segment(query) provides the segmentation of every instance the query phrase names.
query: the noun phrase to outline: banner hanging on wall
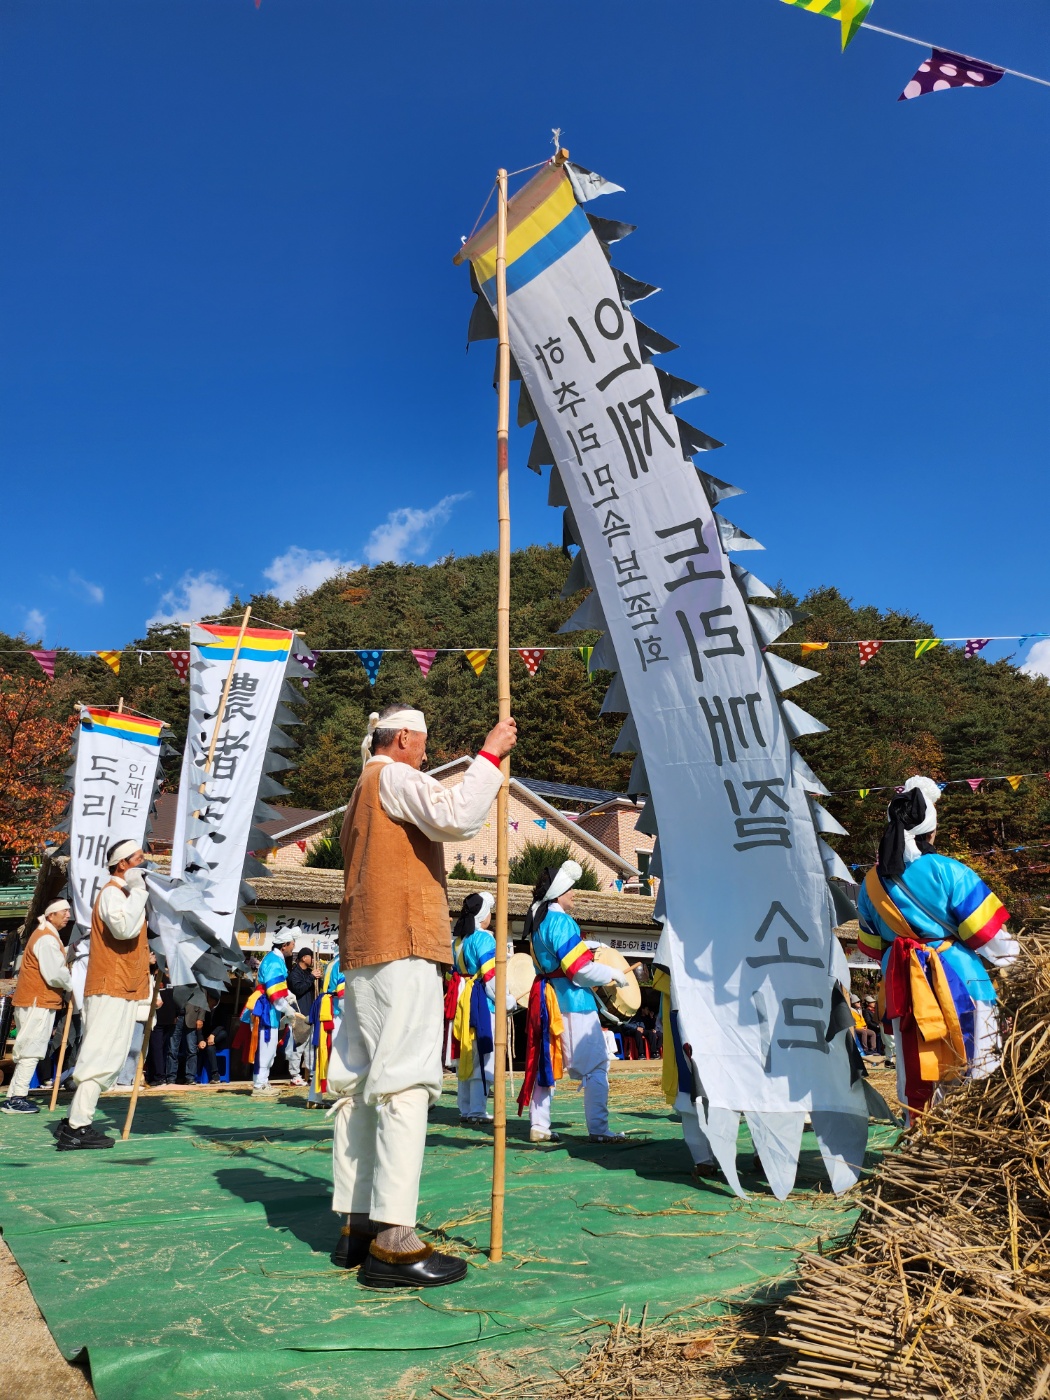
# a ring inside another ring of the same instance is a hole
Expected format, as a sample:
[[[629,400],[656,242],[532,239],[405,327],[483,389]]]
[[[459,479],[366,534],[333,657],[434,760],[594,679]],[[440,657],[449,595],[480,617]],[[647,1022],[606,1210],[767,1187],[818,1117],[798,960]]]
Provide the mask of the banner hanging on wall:
[[[826,791],[791,748],[791,738],[825,728],[783,694],[817,673],[762,650],[793,623],[796,613],[752,604],[772,591],[730,560],[727,552],[762,548],[712,508],[739,491],[693,465],[690,455],[722,445],[672,414],[672,408],[707,391],[649,363],[675,344],[635,320],[628,307],[658,289],[612,268],[606,248],[634,226],[587,216],[580,203],[617,188],[584,168],[550,163],[509,202],[507,278],[511,350],[522,380],[518,422],[539,421],[529,465],[552,464],[550,502],[565,506],[566,535],[582,548],[569,579],[571,587],[593,589],[562,631],[594,628],[605,632],[590,665],[618,673],[603,709],[628,714],[614,751],[637,753],[629,791],[651,795],[645,812],[658,836],[664,959],[670,964],[683,1038],[693,1045],[711,1143],[733,1187],[739,1112],[744,1110],[774,1190],[783,1197],[791,1187],[806,1112],[810,1114],[837,1190],[855,1181],[866,1141],[868,1109],[837,1025],[833,925],[838,922],[827,877],[851,880],[850,873],[817,832],[843,829],[810,798]],[[496,306],[495,222],[464,246],[485,312]],[[471,324],[491,336],[495,319],[476,310]]]

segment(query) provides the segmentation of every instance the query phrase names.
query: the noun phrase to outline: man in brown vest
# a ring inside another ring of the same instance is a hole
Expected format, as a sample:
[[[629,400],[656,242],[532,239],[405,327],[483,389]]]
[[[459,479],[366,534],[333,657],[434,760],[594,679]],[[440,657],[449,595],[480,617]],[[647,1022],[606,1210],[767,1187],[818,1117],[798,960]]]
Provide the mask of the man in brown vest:
[[[13,1054],[15,1068],[5,1101],[0,1110],[11,1114],[40,1112],[39,1107],[28,1099],[29,1087],[38,1062],[46,1053],[57,1012],[63,1005],[64,995],[73,991],[60,934],[71,917],[70,904],[63,899],[49,904],[26,945],[13,999],[17,1035]]]
[[[129,1053],[136,1024],[138,1005],[150,995],[149,960],[145,913],[147,893],[142,869],[143,852],[131,839],[115,842],[108,853],[109,882],[101,888],[93,909],[84,997],[84,1033],[73,1076],[76,1089],[68,1118],[60,1127],[56,1144],[59,1151],[113,1147],[113,1140],[91,1126],[100,1094],[114,1085]]]
[[[513,719],[495,725],[458,787],[446,788],[420,771],[426,751],[426,721],[421,711],[395,706],[370,717],[369,734],[362,747],[363,771],[348,806],[341,833],[346,888],[340,912],[340,959],[345,981],[343,1013],[333,1044],[328,1075],[329,1088],[340,1096],[335,1109],[333,1152],[333,1209],[348,1218],[332,1260],[345,1267],[361,1266],[360,1281],[370,1287],[428,1287],[455,1282],[466,1275],[466,1262],[435,1252],[414,1233],[429,1108],[442,1091],[443,988],[440,968],[452,958],[442,841],[468,839],[481,830],[501,783],[499,761],[517,742]]]

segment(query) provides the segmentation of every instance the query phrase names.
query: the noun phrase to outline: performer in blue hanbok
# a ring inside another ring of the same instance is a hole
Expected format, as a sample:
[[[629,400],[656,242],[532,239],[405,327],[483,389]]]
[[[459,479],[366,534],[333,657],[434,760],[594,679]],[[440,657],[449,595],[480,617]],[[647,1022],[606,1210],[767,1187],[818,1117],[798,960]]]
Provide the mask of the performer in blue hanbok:
[[[260,964],[256,989],[248,999],[241,1017],[242,1023],[251,1029],[248,1056],[253,1068],[253,1095],[265,1095],[277,1092],[269,1082],[269,1074],[279,1046],[282,1017],[290,1021],[297,1012],[288,992],[286,955],[290,955],[295,945],[295,936],[303,931],[298,928],[282,930],[273,935],[272,946]]]
[[[964,1078],[983,1078],[997,1069],[999,1041],[995,991],[985,964],[1003,968],[1016,960],[1020,947],[1004,927],[1010,914],[976,872],[959,861],[937,853],[933,847],[940,789],[934,780],[919,776],[910,778],[888,806],[888,823],[879,848],[878,865],[867,874],[859,898],[860,935],[858,950],[882,964],[886,1019],[892,1023],[897,1062],[898,1098],[914,1113],[923,1111],[950,1086]]]
[[[314,1062],[307,1102],[307,1108],[321,1106],[327,1087],[328,1068],[336,1022],[341,1015],[345,984],[338,952],[325,969],[319,994],[312,1004],[310,1014],[311,1040],[314,1051]]]
[[[491,1122],[492,1116],[487,1109],[487,1099],[493,1092],[493,1062],[496,942],[490,928],[495,897],[491,892],[468,894],[453,930],[454,966],[461,980],[452,1030],[459,1049],[458,1072],[458,1105],[462,1123],[475,1126]],[[513,1010],[516,1004],[508,992],[506,1002],[508,1011]]]
[[[534,888],[532,904],[525,919],[525,936],[530,937],[537,976],[531,991],[528,1010],[525,1077],[518,1099],[519,1115],[527,1104],[530,1118],[530,1142],[558,1141],[558,1135],[551,1131],[551,1102],[554,1084],[564,1071],[583,1084],[585,1122],[592,1142],[608,1142],[623,1139],[623,1134],[610,1133],[608,1118],[608,1062],[604,1038],[592,987],[610,984],[628,985],[623,972],[595,961],[594,952],[601,944],[583,940],[579,925],[571,916],[573,889],[583,870],[576,861],[566,860],[558,870],[548,866]]]

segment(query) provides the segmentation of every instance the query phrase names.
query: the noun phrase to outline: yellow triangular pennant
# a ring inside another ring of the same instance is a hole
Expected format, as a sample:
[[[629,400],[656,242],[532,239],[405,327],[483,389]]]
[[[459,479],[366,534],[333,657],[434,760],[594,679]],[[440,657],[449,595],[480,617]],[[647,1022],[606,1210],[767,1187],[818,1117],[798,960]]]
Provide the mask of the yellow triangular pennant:
[[[830,643],[826,642],[805,642],[801,644],[801,654],[804,656],[811,652],[828,649]]]
[[[480,677],[486,665],[488,659],[491,654],[492,649],[476,649],[472,650],[465,650],[464,653],[471,665],[476,675]]]
[[[859,796],[862,800],[870,794],[871,788],[862,788],[858,790]]]
[[[915,648],[915,659],[918,659],[929,651],[937,647],[941,643],[941,639],[937,638],[925,638],[917,641]]]
[[[1022,781],[1024,775],[1014,775],[1006,777],[1006,780],[1014,791],[1017,791]]]
[[[121,662],[121,652],[116,650],[102,650],[95,653],[112,671],[115,675],[119,675]]]

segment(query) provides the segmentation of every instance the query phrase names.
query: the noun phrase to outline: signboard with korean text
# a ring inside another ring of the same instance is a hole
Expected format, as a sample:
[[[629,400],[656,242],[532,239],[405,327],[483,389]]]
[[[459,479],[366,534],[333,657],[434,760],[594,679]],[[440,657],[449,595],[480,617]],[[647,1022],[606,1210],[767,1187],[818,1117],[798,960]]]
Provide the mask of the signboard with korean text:
[[[109,847],[119,840],[129,839],[143,846],[157,777],[163,722],[125,712],[86,706],[80,709],[73,779],[73,796],[70,812],[68,884],[75,922],[85,933],[89,930],[93,906],[100,888],[109,879],[106,858]]]
[[[636,322],[627,306],[656,289],[616,271],[580,203],[601,178],[550,164],[510,201],[506,270],[511,349],[523,383],[519,422],[538,419],[537,439],[552,464],[551,502],[567,502],[566,533],[581,546],[586,568],[578,583],[594,590],[563,630],[597,628],[605,633],[592,665],[619,673],[606,708],[628,714],[617,749],[639,754],[631,791],[647,792],[658,835],[664,932],[660,958],[670,965],[683,1039],[691,1043],[709,1112],[707,1130],[720,1160],[735,1152],[737,1113],[745,1111],[755,1133],[801,1138],[804,1113],[822,1111],[853,1121],[848,1134],[867,1136],[867,1111],[841,1039],[831,1040],[833,922],[827,863],[835,854],[820,842],[807,788],[790,748],[793,735],[823,728],[778,693],[814,674],[762,653],[791,620],[782,610],[750,607],[749,598],[770,594],[761,584],[749,592],[734,574],[726,549],[755,543],[715,513],[700,475],[686,454],[702,436],[670,412],[675,404],[704,391],[657,369],[648,361],[674,344]],[[494,229],[489,225],[464,247],[483,299],[496,308]],[[632,226],[596,219],[610,239],[623,237]],[[777,1195],[791,1188],[777,1171]],[[722,1164],[737,1185],[731,1159]],[[718,1110],[726,1110],[721,1140]]]

